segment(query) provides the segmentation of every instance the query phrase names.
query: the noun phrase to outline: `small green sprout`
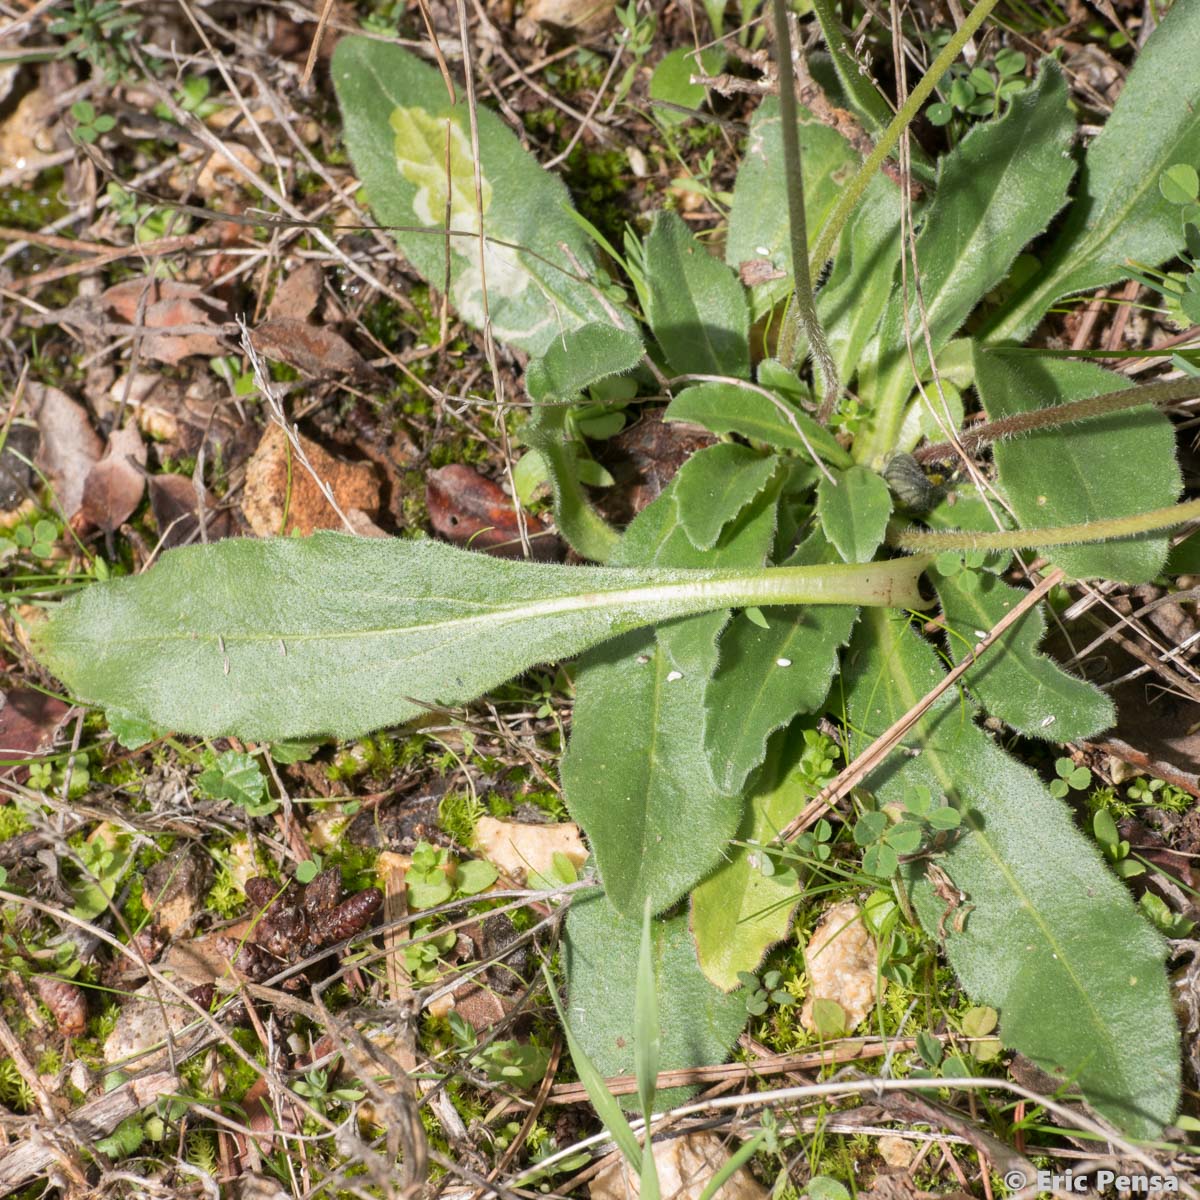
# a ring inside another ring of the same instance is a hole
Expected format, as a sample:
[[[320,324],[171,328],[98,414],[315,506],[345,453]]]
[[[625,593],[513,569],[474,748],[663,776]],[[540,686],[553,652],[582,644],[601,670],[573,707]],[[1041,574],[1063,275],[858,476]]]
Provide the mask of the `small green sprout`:
[[[76,123],[72,134],[76,139],[87,144],[94,144],[102,134],[110,131],[115,127],[116,121],[111,115],[97,113],[93,105],[84,99],[71,104],[70,112]]]
[[[1059,757],[1055,763],[1056,778],[1049,785],[1050,793],[1058,798],[1065,798],[1071,790],[1079,791],[1088,788],[1092,781],[1092,774],[1086,767],[1077,766],[1070,757]]]

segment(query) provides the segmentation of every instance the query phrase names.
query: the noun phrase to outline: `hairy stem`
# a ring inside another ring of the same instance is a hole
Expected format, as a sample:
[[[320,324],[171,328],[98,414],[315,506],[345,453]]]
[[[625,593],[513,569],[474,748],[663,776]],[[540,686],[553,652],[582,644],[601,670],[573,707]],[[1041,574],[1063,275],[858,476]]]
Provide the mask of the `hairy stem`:
[[[1041,409],[1018,413],[976,427],[957,436],[958,448],[972,454],[982,446],[1038,430],[1056,427],[1146,405],[1164,406],[1200,397],[1200,377],[1187,377],[1182,379],[1128,388]],[[950,441],[919,448],[913,455],[920,462],[947,460],[955,455],[956,448]]]
[[[1200,499],[1131,516],[1040,529],[984,532],[965,530],[933,532],[910,528],[888,534],[888,544],[903,550],[928,554],[952,550],[995,550],[1096,543],[1158,531],[1200,519]]]
[[[978,29],[996,4],[997,0],[980,0],[913,90],[856,174],[843,191],[837,205],[825,222],[810,260],[812,271],[819,272],[831,255],[840,232],[859,201],[871,179],[897,144],[901,135],[957,57],[966,43]]]
[[[792,262],[794,294],[785,314],[779,345],[779,360],[789,368],[794,361],[799,327],[804,327],[823,384],[823,397],[819,418],[826,421],[835,403],[840,389],[835,365],[816,311],[809,268],[801,152],[797,129],[797,111],[790,31],[785,0],[772,0],[777,50],[784,164],[788,206],[790,251]]]

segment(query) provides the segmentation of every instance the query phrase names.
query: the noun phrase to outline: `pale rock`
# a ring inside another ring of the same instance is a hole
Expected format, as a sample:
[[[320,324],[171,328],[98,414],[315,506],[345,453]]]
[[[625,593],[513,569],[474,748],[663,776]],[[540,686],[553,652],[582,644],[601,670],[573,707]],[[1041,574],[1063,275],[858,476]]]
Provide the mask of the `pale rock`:
[[[344,530],[342,520],[326,499],[313,476],[292,449],[290,456],[290,496],[288,487],[289,447],[287,435],[279,425],[271,423],[247,466],[242,506],[244,515],[255,533],[262,538],[297,531],[307,536],[317,529]],[[342,512],[356,508],[369,517],[379,513],[381,491],[374,467],[368,462],[347,463],[335,458],[314,442],[300,436],[300,444],[314,472],[329,487]],[[283,528],[286,510],[287,528]]]
[[[711,1132],[699,1132],[655,1142],[653,1147],[662,1200],[698,1200],[710,1180],[728,1161],[732,1153],[723,1140]],[[634,1200],[640,1193],[638,1179],[623,1156],[593,1180],[589,1186],[591,1200]],[[742,1165],[716,1193],[714,1200],[765,1200],[769,1192]]]
[[[617,0],[528,0],[524,7],[523,20],[560,31],[586,35],[597,33],[607,25]]]
[[[583,843],[578,825],[573,823],[527,824],[504,821],[484,815],[475,824],[475,849],[499,870],[515,881],[522,882],[531,874],[551,875],[554,853],[562,853],[578,870],[586,862],[588,852]]]
[[[828,910],[817,925],[804,952],[809,981],[809,990],[801,1014],[801,1023],[807,1030],[814,1031],[813,1005],[816,998],[838,1002],[846,1016],[846,1032],[853,1030],[867,1017],[877,1000],[879,983],[876,944],[864,924],[860,908],[852,902],[844,902]]]
[[[893,1135],[884,1135],[879,1139],[877,1146],[880,1156],[889,1166],[899,1168],[907,1168],[911,1166],[916,1156],[916,1148],[910,1140]]]

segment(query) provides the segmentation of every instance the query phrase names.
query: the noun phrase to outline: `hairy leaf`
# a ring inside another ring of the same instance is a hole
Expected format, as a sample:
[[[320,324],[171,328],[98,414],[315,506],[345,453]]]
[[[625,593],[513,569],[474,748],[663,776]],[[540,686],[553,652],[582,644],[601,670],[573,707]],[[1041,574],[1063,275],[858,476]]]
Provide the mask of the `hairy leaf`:
[[[348,737],[420,716],[430,704],[463,704],[536,663],[568,657],[629,630],[683,615],[745,604],[873,602],[858,595],[866,587],[879,603],[919,604],[915,578],[929,560],[920,558],[860,567],[780,568],[770,571],[689,571],[586,568],[506,561],[436,543],[318,533],[307,539],[228,540],[169,551],[152,570],[141,576],[94,584],[57,606],[35,633],[38,654],[81,701],[119,708],[127,715],[178,732],[278,741],[325,733]]]
[[[1111,700],[1093,685],[1068,673],[1036,649],[1047,627],[1039,607],[1028,611],[964,678],[964,685],[977,697],[987,711],[1023,734],[1062,743],[1095,736],[1114,723],[1115,713]],[[1023,593],[989,572],[964,571],[952,577],[936,576],[935,584],[946,621],[948,646],[954,662],[960,662],[977,642],[1022,599]]]
[[[671,370],[676,374],[707,373],[740,376],[749,375],[749,320],[744,291],[735,273],[708,252],[675,212],[658,212],[645,243],[645,269],[650,292],[646,317]]]
[[[778,468],[779,460],[773,456],[765,457],[748,448],[734,444],[722,444],[700,450],[690,458],[674,492],[681,525],[695,547],[706,550],[715,546],[723,528],[766,487]]]
[[[588,388],[614,375],[627,374],[639,364],[644,353],[643,343],[637,334],[616,327],[609,323],[595,323],[564,332],[552,341],[542,356],[530,361],[526,374],[526,387],[532,399],[539,403],[568,403],[578,397]]]
[[[669,907],[715,867],[742,814],[740,792],[719,786],[705,752],[704,690],[717,664],[716,640],[729,615],[724,611],[689,618],[597,648],[583,657],[577,674],[572,736],[560,770],[569,811],[588,836],[611,904],[627,916],[639,914],[648,896],[655,913]],[[750,567],[763,561],[774,537],[775,497],[764,493],[723,536],[715,550],[704,553],[692,546],[679,521],[676,492],[693,458],[663,495],[636,518],[620,548],[620,559],[641,564],[689,566],[699,562]]]
[[[769,736],[800,713],[817,712],[825,699],[838,663],[838,652],[850,635],[858,609],[847,606],[816,609],[774,609],[762,614],[765,628],[743,615],[736,616],[721,635],[719,667],[709,682],[705,694],[707,749],[717,781],[727,790],[737,791],[766,755]],[[787,562],[794,565],[837,561],[836,550],[816,531]]]
[[[836,473],[833,481],[824,476],[817,488],[817,514],[824,532],[846,562],[866,562],[871,560],[883,540],[892,507],[892,497],[887,485],[877,473],[863,466],[856,466]]]
[[[883,802],[903,801],[919,786],[951,800],[963,812],[963,837],[936,860],[974,907],[960,933],[947,926],[945,953],[971,998],[999,1009],[1003,1042],[1082,1090],[1090,1103],[1132,1137],[1155,1137],[1176,1112],[1179,1090],[1178,1033],[1163,968],[1164,944],[1139,915],[1127,891],[1108,870],[1094,844],[1077,829],[1066,806],[1049,795],[1037,776],[1001,751],[955,695],[948,693],[926,714],[896,753],[867,780]],[[919,699],[943,676],[934,652],[898,615],[864,611],[847,657],[848,713],[853,756]],[[934,935],[945,908],[925,876],[923,859],[908,867],[912,897],[924,927]]]
[[[574,897],[567,917],[564,960],[568,993],[568,1021],[576,1037],[598,1069],[606,1076],[634,1073],[634,1003],[642,922],[640,913],[630,916],[618,912],[598,889]],[[659,1070],[679,1069],[723,1062],[748,1019],[744,1002],[739,995],[727,995],[708,981],[700,971],[686,914],[653,923],[653,933],[661,1032]],[[657,1096],[660,1107],[678,1103],[690,1093],[685,1089],[670,1089]],[[628,1108],[636,1105],[636,1095],[622,1099]]]
[[[984,295],[1002,281],[1020,250],[1045,229],[1065,201],[1074,166],[1067,152],[1074,129],[1063,78],[1057,66],[1047,62],[1032,89],[1015,98],[1008,112],[1000,119],[977,126],[941,161],[936,195],[926,214],[915,248],[921,271],[921,304],[913,294],[894,293],[880,324],[881,359],[871,395],[886,415],[869,433],[859,457],[874,462],[896,447],[903,400],[914,384],[906,337],[905,304],[917,371],[924,377],[929,365],[925,331],[935,356],[955,334]]]
[[[827,339],[841,378],[848,380],[855,374],[892,293],[900,251],[900,192],[896,183],[881,172],[873,177],[851,222],[842,235],[830,277],[817,296],[817,309],[827,334]]]
[[[1185,245],[1179,209],[1162,196],[1158,180],[1165,169],[1177,163],[1200,163],[1200,73],[1194,69],[1200,53],[1200,5],[1183,2],[1174,4],[1139,53],[1123,89],[1102,130],[1088,148],[1078,193],[1062,230],[1041,269],[988,326],[990,341],[1023,340],[1056,299],[1110,284],[1174,257]]]
[[[672,400],[664,415],[665,420],[685,421],[701,425],[715,433],[735,433],[774,447],[808,454],[810,446],[818,456],[835,465],[850,466],[852,459],[828,430],[780,396],[771,397],[760,390],[723,383],[703,383],[685,389]]]
[[[1001,483],[1017,518],[1025,529],[1075,523],[1140,513],[1172,504],[1181,492],[1181,477],[1174,460],[1174,434],[1169,421],[1161,412],[1148,407],[1128,410],[1059,429],[1049,429],[995,445],[994,456]],[[1014,413],[1111,392],[1128,385],[1128,379],[1086,362],[976,350],[976,385],[989,418],[995,419]],[[1161,533],[1104,544],[1047,548],[1048,557],[1073,577],[1114,579],[1137,583],[1152,579],[1164,566],[1168,538]]]
[[[487,310],[496,338],[536,354],[545,351],[559,331],[599,320],[634,328],[631,320],[606,303],[596,282],[592,245],[566,213],[571,201],[563,184],[537,164],[499,117],[480,105],[478,112],[483,228],[487,240],[480,262],[479,221],[469,123],[465,103],[451,104],[441,73],[401,47],[355,35],[339,40],[332,62],[332,74],[343,117],[345,141],[376,219],[393,231],[409,262],[434,286],[442,288],[446,266],[446,229],[450,229],[450,295],[461,317],[480,328],[484,324],[484,275],[487,289]],[[447,145],[451,169],[447,181]]]
[[[728,263],[737,270],[749,262],[764,261],[783,277],[755,287],[755,310],[759,313],[790,291],[791,279],[787,186],[783,169],[782,120],[777,99],[768,97],[761,103],[752,120],[745,152],[736,176],[725,255]],[[797,124],[804,172],[804,203],[809,242],[813,241],[857,164],[857,157],[847,141],[835,130],[815,120],[805,108],[799,108]]]
[[[710,981],[726,992],[738,987],[738,972],[755,972],[767,950],[787,934],[793,909],[800,897],[797,878],[793,872],[766,875],[762,869],[764,851],[739,844],[729,848],[726,861],[691,893],[691,920],[701,969]],[[781,738],[773,750],[751,795],[737,840],[764,845],[772,841],[813,795],[790,771],[804,745],[801,737]]]

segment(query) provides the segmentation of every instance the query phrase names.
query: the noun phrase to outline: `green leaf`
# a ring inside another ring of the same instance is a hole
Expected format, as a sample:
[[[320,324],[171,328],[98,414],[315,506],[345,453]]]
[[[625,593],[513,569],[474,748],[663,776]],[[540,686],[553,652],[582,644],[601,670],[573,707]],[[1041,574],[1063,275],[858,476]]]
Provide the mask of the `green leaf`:
[[[808,454],[810,446],[822,458],[837,466],[849,466],[853,460],[828,430],[779,396],[774,399],[760,391],[730,383],[703,383],[685,389],[675,396],[664,414],[664,420],[685,421],[701,425],[716,434],[734,433],[777,448]]]
[[[869,435],[867,461],[875,461],[896,448],[901,406],[914,384],[906,337],[904,306],[909,305],[908,320],[917,371],[924,377],[930,367],[924,330],[935,355],[950,341],[985,294],[1002,281],[1019,252],[1046,227],[1065,202],[1074,167],[1067,151],[1075,130],[1063,78],[1057,66],[1046,63],[1031,91],[1017,98],[1001,119],[975,126],[941,162],[936,193],[916,242],[916,254],[921,265],[921,301],[896,289],[879,326],[883,353],[871,394],[883,415]]]
[[[774,455],[765,457],[746,447],[729,443],[703,449],[691,456],[680,471],[674,493],[681,525],[695,547],[706,550],[715,546],[723,529],[767,486],[780,463]]]
[[[531,360],[526,372],[525,385],[532,399],[539,403],[568,403],[602,380],[631,372],[641,360],[645,351],[639,336],[606,322],[591,324],[563,332],[551,342],[542,356]]]
[[[1087,149],[1079,192],[1044,266],[988,326],[990,340],[1023,340],[1055,300],[1070,294],[1095,289],[1129,277],[1132,270],[1155,266],[1174,256],[1184,244],[1178,211],[1159,191],[1160,176],[1172,164],[1200,162],[1200,74],[1194,68],[1200,54],[1200,6],[1189,3],[1175,3],[1141,50],[1104,128]]]
[[[1195,167],[1187,163],[1176,163],[1164,170],[1159,180],[1159,188],[1164,199],[1175,206],[1187,206],[1195,203],[1200,196],[1200,178]]]
[[[452,106],[441,73],[401,47],[353,35],[339,40],[332,62],[332,74],[343,117],[345,141],[377,221],[392,229],[407,259],[432,286],[443,287],[446,236],[432,230],[445,230],[447,205],[450,211],[451,298],[463,319],[483,327],[483,278],[486,274],[488,313],[496,338],[534,354],[543,353],[562,330],[598,321],[619,322],[632,330],[632,322],[602,298],[591,244],[566,213],[571,201],[562,182],[542,169],[498,116],[480,105],[478,112],[484,231],[488,238],[481,265],[478,242],[479,225],[469,123],[464,102]],[[451,165],[448,188],[445,165],[448,137]]]
[[[755,849],[744,845],[730,846],[725,860],[714,873],[697,886],[691,895],[691,919],[700,967],[711,982],[726,992],[739,986],[739,973],[756,972],[767,950],[787,935],[793,910],[800,897],[794,874],[765,875],[760,867],[765,852],[758,847],[772,841],[813,795],[789,770],[804,745],[799,732],[794,735],[779,738],[749,799],[748,809],[737,833],[737,841],[756,843]]]
[[[779,609],[760,614],[762,623],[748,619],[748,613],[735,617],[720,637],[718,669],[709,681],[705,696],[707,750],[719,783],[727,790],[739,791],[751,771],[765,758],[769,736],[799,713],[816,712],[824,701],[838,663],[838,650],[848,640],[858,609],[848,606],[789,610]],[[835,553],[820,533],[814,533],[788,561],[794,564],[836,561]]]
[[[577,673],[572,735],[560,769],[568,810],[589,837],[608,897],[620,913],[638,915],[648,897],[654,912],[661,912],[685,894],[716,865],[740,821],[743,806],[739,792],[719,787],[705,750],[704,687],[717,665],[716,639],[729,614],[720,612],[675,622],[601,646],[584,656]],[[730,527],[714,552],[697,551],[679,524],[674,483],[631,524],[620,549],[622,560],[643,563],[762,563],[774,534],[774,497],[765,493]]]
[[[106,712],[106,718],[110,729],[119,745],[128,750],[139,749],[162,734],[150,723],[123,711],[119,708],[113,707]]]
[[[827,341],[841,378],[849,380],[855,373],[891,295],[900,253],[900,192],[897,184],[884,173],[873,176],[851,221],[843,232],[830,276],[816,297],[818,313],[826,330]]]
[[[507,561],[429,541],[358,538],[320,532],[304,539],[229,540],[168,551],[147,574],[92,584],[56,607],[34,634],[38,655],[82,702],[116,707],[157,727],[202,735],[278,741],[327,734],[349,737],[425,714],[429,705],[465,703],[537,663],[564,659],[627,631],[689,614],[748,604],[855,603],[918,604],[916,577],[929,561],[920,557],[862,568],[838,567],[692,571],[564,566]]]
[[[977,697],[987,711],[1023,734],[1056,742],[1068,742],[1094,736],[1114,724],[1115,713],[1111,700],[1093,685],[1066,672],[1052,660],[1036,651],[1047,627],[1039,607],[1028,611],[964,677],[964,685]],[[947,644],[955,664],[969,654],[976,643],[1023,598],[1024,593],[988,572],[962,572],[950,578],[936,577],[935,584],[947,624]]]
[[[590,1059],[605,1077],[634,1073],[634,1008],[642,918],[621,915],[598,889],[575,896],[567,916],[564,960],[568,989],[567,1022]],[[687,914],[654,922],[652,930],[661,1035],[659,1067],[663,1071],[706,1065],[723,1061],[745,1025],[747,1014],[740,996],[724,994],[704,977],[698,966]],[[661,1108],[679,1103],[692,1089],[670,1089],[657,1097]],[[635,1104],[635,1096],[624,1103]]]
[[[1166,416],[1148,406],[1081,422],[1064,429],[1048,429],[995,445],[994,456],[1001,484],[1023,528],[1068,524],[1133,514],[1171,505],[1181,493],[1181,477],[1174,460],[1174,432]],[[1115,391],[1130,385],[1127,379],[1086,362],[977,350],[975,358],[977,387],[988,416],[994,420],[1014,413]],[[1156,534],[1091,546],[1065,546],[1046,549],[1049,559],[1074,578],[1103,578],[1140,584],[1154,577],[1164,566],[1168,536]]]
[[[926,713],[895,756],[868,779],[882,803],[899,802],[918,785],[953,798],[963,815],[964,835],[937,861],[973,906],[962,932],[947,931],[946,954],[971,999],[999,1010],[1001,1038],[1046,1070],[1081,1088],[1090,1103],[1131,1136],[1153,1138],[1174,1115],[1180,1090],[1178,1033],[1163,967],[1164,945],[1139,915],[1127,891],[1107,870],[1094,844],[1076,828],[1068,808],[1051,797],[1035,774],[1006,755],[974,722],[958,696],[948,692]],[[864,611],[847,657],[848,723],[852,733],[851,758],[925,695],[943,675],[934,652],[898,615]],[[934,935],[945,909],[918,862],[905,867],[912,897],[923,926]]]
[[[705,101],[706,91],[703,85],[691,83],[690,78],[693,74],[713,75],[720,71],[724,61],[724,55],[719,48],[710,48],[698,54],[688,47],[680,47],[667,53],[654,69],[649,86],[650,100],[664,101],[684,108],[697,109]],[[656,112],[658,119],[669,125],[681,124],[689,119],[687,114],[660,107]]]
[[[882,542],[892,509],[892,497],[887,485],[879,475],[864,466],[856,466],[844,471],[835,472],[834,483],[827,477],[822,478],[817,487],[817,514],[826,537],[835,545],[844,560],[848,562],[869,562]]]
[[[261,806],[267,797],[267,782],[256,759],[248,753],[231,750],[218,754],[213,765],[204,770],[196,779],[196,786],[203,795],[215,800],[229,800],[253,812]]]
[[[619,1104],[606,1085],[604,1076],[617,1073],[596,1068],[585,1046],[588,1040],[586,1032],[583,1036],[583,1044],[576,1038],[570,1018],[564,1013],[548,964],[542,963],[548,990],[557,1013],[578,1075],[597,1114],[608,1132],[632,1168],[639,1169],[642,1161],[642,1148],[622,1112]]]
[[[785,277],[755,287],[755,310],[760,313],[790,291],[791,259],[789,237],[787,186],[783,170],[782,120],[777,98],[766,98],[755,112],[735,182],[725,254],[726,262],[736,269],[746,262],[765,260]],[[797,124],[804,171],[804,205],[810,249],[843,187],[857,165],[857,157],[849,144],[832,128],[815,120],[807,110],[799,107]]]
[[[634,1019],[635,1071],[642,1114],[647,1123],[651,1119],[656,1091],[661,1033],[657,1001],[657,981],[654,961],[652,931],[652,915],[648,901],[644,909],[637,970]]]
[[[646,317],[670,369],[676,374],[698,373],[749,376],[749,319],[743,288],[734,272],[709,253],[675,212],[657,212],[645,244],[645,267],[649,292]]]

